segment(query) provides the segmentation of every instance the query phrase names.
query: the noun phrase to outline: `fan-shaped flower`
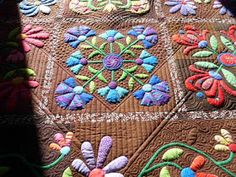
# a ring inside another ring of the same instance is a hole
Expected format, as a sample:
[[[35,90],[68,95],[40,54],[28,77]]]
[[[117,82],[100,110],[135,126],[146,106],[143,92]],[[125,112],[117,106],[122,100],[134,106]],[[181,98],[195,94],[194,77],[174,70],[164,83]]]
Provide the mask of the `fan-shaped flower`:
[[[141,101],[141,105],[145,106],[162,105],[163,105],[169,102],[170,98],[169,91],[169,87],[167,82],[165,81],[161,81],[156,75],[152,76],[148,84],[146,84],[139,90],[133,93],[134,97]]]
[[[152,28],[150,27],[145,28],[144,26],[135,26],[137,27],[133,27],[128,33],[130,35],[137,37],[138,40],[143,42],[145,48],[148,49],[152,47],[157,44],[158,40],[157,32]]]
[[[218,9],[220,9],[219,12],[222,16],[223,15],[228,14],[230,16],[234,16],[232,12],[224,6],[223,5],[219,0],[215,0],[213,6],[213,8]]]
[[[77,48],[80,43],[85,41],[88,37],[95,36],[96,34],[96,32],[90,28],[86,26],[80,26],[78,27],[73,27],[68,29],[64,36],[64,41],[70,45],[71,47],[76,48]]]
[[[129,91],[126,89],[122,87],[117,86],[117,83],[115,81],[111,81],[108,86],[98,89],[98,93],[103,97],[105,97],[106,100],[111,103],[116,103],[120,102],[121,98],[122,98],[126,95],[127,95]]]
[[[192,15],[196,15],[196,11],[197,7],[196,8],[195,3],[190,0],[169,0],[165,2],[165,5],[172,6],[174,7],[170,8],[169,12],[171,13],[175,13],[180,10],[180,12],[181,14],[186,16],[186,15],[190,14]]]
[[[86,162],[86,164],[81,160],[80,159],[76,159],[72,162],[72,166],[81,174],[84,176],[89,177],[124,177],[121,173],[117,173],[117,171],[121,170],[123,168],[127,165],[128,161],[127,157],[123,156],[121,156],[113,160],[104,167],[103,167],[109,153],[112,146],[112,138],[108,136],[104,136],[101,140],[99,147],[97,159],[96,161],[95,158],[94,152],[92,146],[90,142],[84,142],[81,146],[81,151]]]
[[[172,36],[172,40],[177,43],[180,44],[188,46],[184,49],[183,53],[187,55],[189,52],[195,49],[199,48],[203,48],[208,46],[208,42],[206,40],[206,35],[208,32],[208,30],[203,30],[202,32],[198,30],[192,26],[190,25],[186,25],[184,28],[184,30],[180,30],[179,33]]]
[[[71,55],[66,62],[67,66],[71,68],[70,69],[74,74],[78,74],[81,69],[85,64],[86,66],[88,62],[86,58],[84,58],[80,51],[77,51],[72,54]]]
[[[91,12],[92,11],[89,7],[88,9],[88,4],[87,0],[86,2],[84,2],[80,0],[71,0],[69,6],[69,7],[72,11],[77,13],[80,14],[87,14]]]
[[[152,72],[155,67],[156,66],[158,62],[156,57],[148,53],[147,51],[143,50],[139,57],[140,58],[138,58],[135,60],[136,64],[140,65],[148,72]]]
[[[88,104],[93,98],[93,96],[84,92],[84,88],[80,86],[78,86],[74,78],[68,78],[58,85],[55,91],[56,97],[56,101],[59,106],[65,109],[74,110],[83,109],[87,103]]]
[[[114,42],[115,40],[124,38],[124,36],[119,32],[115,30],[107,30],[106,32],[98,36],[106,40],[110,43]]]
[[[22,1],[19,5],[20,11],[25,15],[29,17],[37,15],[39,12],[40,11],[45,14],[49,14],[51,12],[51,8],[48,6],[51,6],[57,3],[57,0],[35,0],[34,2],[30,2],[27,0]]]

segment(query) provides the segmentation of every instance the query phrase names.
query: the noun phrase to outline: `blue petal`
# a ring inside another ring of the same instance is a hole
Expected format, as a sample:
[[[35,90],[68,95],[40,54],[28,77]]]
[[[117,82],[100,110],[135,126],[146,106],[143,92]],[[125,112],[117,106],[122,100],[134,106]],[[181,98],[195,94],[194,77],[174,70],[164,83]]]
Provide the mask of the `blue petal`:
[[[80,63],[80,60],[79,59],[72,56],[66,61],[66,65],[69,67],[76,65]]]
[[[149,83],[149,84],[153,85],[161,82],[161,80],[155,75],[153,75],[150,80]]]
[[[169,91],[169,87],[168,82],[164,81],[161,82],[156,84],[152,86],[153,89],[168,93]]]
[[[73,88],[77,86],[76,80],[73,78],[71,77],[69,78],[65,80],[64,79],[64,83],[68,85]]]
[[[73,88],[72,88],[66,84],[62,82],[63,83],[60,83],[57,87],[55,91],[55,94],[65,94],[73,91]]]
[[[71,34],[67,33],[65,34],[64,35],[64,42],[68,43],[71,42],[78,40],[77,39],[77,37]]]
[[[76,65],[70,68],[70,69],[74,74],[78,74],[81,69],[83,66],[82,64],[77,64],[79,65]]]
[[[186,6],[186,8],[190,14],[195,15],[196,15],[196,11],[192,8],[190,6]]]
[[[56,96],[56,101],[57,103],[60,107],[65,108],[70,104],[73,99],[75,95],[75,93],[67,93],[67,94]]]
[[[154,66],[147,64],[142,64],[142,68],[143,66],[145,70],[150,73],[150,71],[151,73],[154,68]]]
[[[80,94],[80,97],[86,104],[90,102],[93,98],[93,96],[89,94],[85,93],[81,93],[83,94]]]
[[[118,86],[116,89],[116,90],[120,96],[120,98],[121,98],[128,94],[130,92],[126,89]]]
[[[163,105],[169,102],[170,98],[170,95],[166,93],[156,90],[154,90],[151,92],[153,97],[155,101],[155,105],[159,105],[157,106]]]
[[[138,90],[135,92],[133,94],[134,97],[139,100],[143,98],[145,93],[145,91],[141,89],[142,90]]]
[[[57,2],[57,0],[46,0],[44,1],[42,0],[42,4],[47,5],[45,6],[50,6],[56,4]]]
[[[186,5],[182,5],[180,10],[181,14],[185,16],[188,15],[188,11],[186,7]]]
[[[152,106],[154,103],[155,102],[153,97],[150,92],[146,92],[144,95],[144,96],[141,102],[141,105],[146,106]]]
[[[140,55],[141,60],[142,59],[152,56],[146,51],[144,49]]]
[[[98,94],[99,94],[103,97],[105,97],[108,92],[110,89],[108,86],[103,88],[98,89]]]
[[[157,58],[153,56],[149,56],[151,57],[144,58],[143,60],[145,64],[156,65],[157,63]]]
[[[152,43],[146,40],[142,40],[143,43],[145,48],[148,49],[152,47],[153,46],[154,46]]]
[[[77,41],[69,42],[69,45],[74,48],[77,48],[78,46],[81,42],[80,40],[75,40]]]
[[[181,177],[196,177],[196,175],[194,171],[189,168],[184,168],[181,172]]]
[[[111,103],[115,103],[120,102],[120,96],[116,90],[114,89],[110,89],[106,97],[106,100]]]
[[[93,30],[91,30],[84,36],[89,37],[97,35],[95,34],[97,33]]]
[[[169,12],[171,13],[175,13],[181,8],[182,4],[178,4],[176,5],[171,8],[170,8]]]
[[[84,108],[84,104],[79,95],[75,95],[69,106],[68,105],[67,109],[72,110],[76,110]]]

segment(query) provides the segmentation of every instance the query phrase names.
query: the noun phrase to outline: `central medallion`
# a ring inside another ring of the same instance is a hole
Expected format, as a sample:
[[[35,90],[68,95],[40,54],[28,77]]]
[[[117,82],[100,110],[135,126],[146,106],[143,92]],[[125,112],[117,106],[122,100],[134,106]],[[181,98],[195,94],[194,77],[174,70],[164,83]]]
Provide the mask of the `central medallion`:
[[[109,70],[114,70],[112,71],[120,69],[123,65],[123,58],[121,57],[117,54],[110,54],[106,56],[103,60],[103,64],[105,68]]]

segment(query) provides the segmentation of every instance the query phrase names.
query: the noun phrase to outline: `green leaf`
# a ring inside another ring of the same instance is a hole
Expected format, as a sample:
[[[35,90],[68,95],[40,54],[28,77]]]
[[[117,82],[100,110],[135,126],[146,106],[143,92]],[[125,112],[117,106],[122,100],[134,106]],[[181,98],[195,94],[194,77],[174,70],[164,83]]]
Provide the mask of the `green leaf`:
[[[107,42],[105,42],[102,44],[101,45],[99,48],[102,50],[104,50],[107,44]]]
[[[126,48],[125,47],[123,44],[122,44],[118,42],[115,43],[119,46],[120,51],[121,51]]]
[[[90,49],[93,47],[89,45],[87,45],[81,44],[80,46],[81,48]]]
[[[222,42],[226,47],[232,51],[234,51],[235,50],[234,45],[231,41],[223,36],[220,36],[220,38]]]
[[[20,27],[18,27],[14,29],[8,34],[8,39],[12,40],[16,40],[17,35],[20,34]]]
[[[127,73],[123,71],[123,72],[121,76],[118,80],[119,81],[123,81],[125,79],[127,79],[125,78],[129,75]]]
[[[90,54],[88,57],[88,59],[90,59],[97,55],[102,54],[97,50],[95,51],[94,51],[91,53]]]
[[[69,168],[71,167],[69,167],[65,169],[63,173],[62,177],[73,177],[73,174],[71,169]]]
[[[141,45],[134,45],[130,47],[132,47],[133,48],[138,49],[142,49],[145,48]]]
[[[162,159],[166,161],[172,161],[177,159],[182,155],[184,151],[182,149],[178,148],[173,148],[171,149],[170,149],[164,153]]]
[[[218,68],[218,66],[211,62],[202,62],[201,61],[193,63],[197,66],[201,66],[200,67],[212,69],[213,68]]]
[[[134,75],[138,78],[144,79],[149,77],[149,75],[147,74],[136,74]]]
[[[94,92],[96,89],[96,85],[94,81],[91,81],[89,85],[89,89],[90,93],[94,93]]]
[[[94,36],[91,41],[92,44],[95,45],[97,41],[97,37],[95,36]]]
[[[36,76],[36,75],[35,71],[29,68],[23,68],[19,69],[13,70],[5,74],[4,79],[9,79],[15,76],[16,75],[26,76],[27,77],[32,76]]]
[[[202,3],[202,1],[200,0],[193,0],[197,3]]]
[[[88,66],[88,70],[93,74],[95,74],[99,71],[90,66]]]
[[[223,69],[221,70],[227,82],[233,86],[236,87],[236,76],[231,72],[225,69]]]
[[[160,172],[160,173],[159,177],[171,177],[169,171],[167,167],[163,167]]]
[[[208,57],[214,53],[210,51],[200,51],[195,53],[191,56],[199,58],[205,57]]]
[[[124,53],[128,54],[134,57],[135,57],[135,55],[132,51],[128,50],[127,49]]]
[[[99,7],[106,5],[108,3],[105,1],[103,2],[101,2],[96,5]]]
[[[126,38],[126,44],[128,44],[128,46],[131,42],[131,38],[132,37],[128,36]]]
[[[89,77],[81,75],[76,75],[76,78],[80,80],[87,81],[90,79]]]
[[[204,0],[204,3],[210,3],[212,1],[210,0]]]
[[[120,1],[112,0],[112,3],[115,4],[119,5],[123,5],[124,4]]]
[[[210,39],[210,42],[212,49],[216,51],[218,47],[218,43],[217,39],[213,34]]]
[[[131,73],[135,72],[138,68],[137,64],[136,66],[134,66],[130,68],[126,69],[127,71]]]
[[[103,75],[102,73],[101,73],[97,76],[99,80],[104,82],[107,83],[107,81]]]
[[[131,77],[128,82],[128,86],[130,91],[132,91],[134,87],[135,81],[132,77]]]

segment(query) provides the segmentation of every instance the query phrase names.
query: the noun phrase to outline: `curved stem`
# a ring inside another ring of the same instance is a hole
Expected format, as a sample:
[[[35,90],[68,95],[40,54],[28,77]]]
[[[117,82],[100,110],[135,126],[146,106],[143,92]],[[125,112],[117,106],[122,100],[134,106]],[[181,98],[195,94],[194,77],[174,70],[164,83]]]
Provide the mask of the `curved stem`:
[[[114,52],[113,45],[114,44],[110,43],[110,53],[113,53]]]
[[[131,77],[137,82],[141,85],[144,86],[142,85],[146,85],[144,83],[132,74],[130,72],[123,68],[120,68]]]
[[[126,52],[127,50],[138,42],[139,42],[139,39],[136,39],[135,41],[130,44],[119,53],[119,57],[120,56]]]
[[[223,66],[223,65],[222,63],[216,71],[216,73],[219,73],[221,70]]]
[[[220,54],[218,52],[214,50],[207,46],[206,48],[210,51],[217,55]]]
[[[228,159],[227,159],[223,161],[218,161],[217,163],[220,165],[226,165],[232,162],[235,156],[236,155],[232,152],[231,151],[229,156]]]
[[[85,42],[92,47],[97,50],[103,55],[106,56],[107,54],[102,50],[97,47],[90,42],[91,41],[86,40]]]
[[[84,88],[92,81],[101,73],[106,69],[104,68],[103,68],[99,71],[85,83],[82,87]]]
[[[233,159],[231,154],[230,156],[227,160],[219,162],[214,159],[211,157],[206,153],[193,147],[183,143],[178,142],[175,142],[171,143],[164,145],[156,151],[149,161],[145,166],[141,172],[139,177],[142,177],[142,173],[146,173],[145,172],[149,167],[155,160],[160,153],[165,150],[169,148],[169,147],[176,146],[183,147],[187,149],[191,150],[203,156],[208,159],[208,160],[212,162],[219,168],[226,173],[232,177],[235,177],[236,175],[236,174],[235,174],[224,167],[222,166],[222,162],[225,166],[225,164],[232,162]]]

